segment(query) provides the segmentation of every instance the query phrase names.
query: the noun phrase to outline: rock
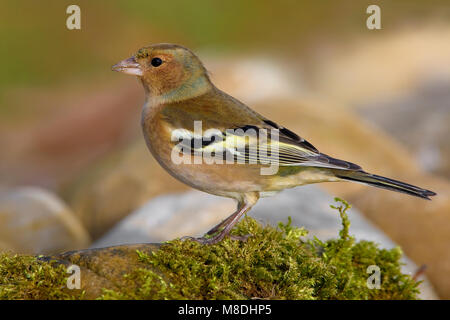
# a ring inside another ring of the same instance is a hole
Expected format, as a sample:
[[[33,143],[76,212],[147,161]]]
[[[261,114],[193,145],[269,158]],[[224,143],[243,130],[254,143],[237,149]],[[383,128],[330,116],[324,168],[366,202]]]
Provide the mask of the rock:
[[[82,225],[67,206],[55,195],[45,190],[32,187],[21,187],[0,192],[0,247],[20,253],[43,254],[58,252],[63,250],[78,249],[88,246],[90,242],[89,236]]]
[[[161,242],[188,235],[193,236],[200,236],[235,210],[235,204],[232,200],[218,197],[197,191],[193,191],[181,194],[161,196],[149,202],[123,220],[104,236],[93,244],[92,248],[106,247],[121,244]],[[341,227],[339,216],[328,206],[333,203],[333,198],[315,186],[307,186],[299,188],[287,190],[272,197],[261,199],[249,214],[259,221],[273,225],[280,221],[285,223],[291,216],[293,225],[303,226],[310,231],[310,237],[315,236],[323,240],[329,239],[337,236]],[[358,240],[365,240],[377,242],[383,248],[392,248],[396,245],[380,230],[363,217],[357,209],[351,209],[349,215],[351,223],[350,232]],[[428,281],[421,286],[422,298],[432,299],[437,297]],[[406,265],[403,271],[412,275],[418,268],[411,260],[405,258]]]
[[[192,241],[173,241],[168,245],[150,244],[135,244],[68,252],[59,255],[34,257],[21,255],[0,254],[0,273],[9,275],[0,279],[0,299],[162,299],[166,300],[239,299],[377,299],[417,299],[416,280],[404,275],[400,267],[401,251],[397,249],[385,250],[379,248],[372,242],[353,242],[347,232],[325,243],[299,241],[307,234],[306,230],[284,225],[278,229],[271,226],[263,226],[252,218],[246,216],[233,231],[242,235],[252,233],[252,237],[244,242],[227,238],[215,245],[201,245]],[[380,267],[382,280],[379,290],[374,290],[367,286],[367,268],[375,264]],[[68,277],[68,266],[76,271],[69,277],[79,279],[72,282]],[[74,288],[69,284],[80,284],[79,288]]]
[[[146,267],[143,263],[139,262],[136,253],[136,249],[143,253],[150,254],[161,246],[158,244],[136,244],[132,245],[124,245],[98,250],[93,250],[89,249],[85,250],[67,252],[48,258],[55,259],[67,266],[76,265],[80,268],[81,281],[80,282],[80,291],[85,291],[84,299],[94,299],[103,294],[103,289],[116,290],[120,290],[122,286],[118,285],[123,281],[122,277],[127,274],[136,269]]]

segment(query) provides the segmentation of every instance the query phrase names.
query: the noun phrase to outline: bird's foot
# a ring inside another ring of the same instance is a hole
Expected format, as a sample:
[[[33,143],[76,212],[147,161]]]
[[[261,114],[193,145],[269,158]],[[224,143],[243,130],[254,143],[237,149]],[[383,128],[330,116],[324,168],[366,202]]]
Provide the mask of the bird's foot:
[[[221,241],[226,235],[220,234],[220,233],[216,235],[211,237],[211,236],[206,235],[202,237],[196,237],[186,236],[181,238],[182,241],[189,240],[197,242],[204,245],[212,245],[217,243]],[[227,235],[232,239],[238,241],[246,242],[248,238],[252,236],[253,235],[250,234],[241,236],[233,235]]]
[[[215,244],[219,242],[224,238],[222,237],[219,238],[218,236],[214,237],[204,237],[206,236],[201,237],[197,237],[185,236],[186,237],[182,237],[180,240],[184,241],[189,240],[197,242],[204,245],[211,245]]]

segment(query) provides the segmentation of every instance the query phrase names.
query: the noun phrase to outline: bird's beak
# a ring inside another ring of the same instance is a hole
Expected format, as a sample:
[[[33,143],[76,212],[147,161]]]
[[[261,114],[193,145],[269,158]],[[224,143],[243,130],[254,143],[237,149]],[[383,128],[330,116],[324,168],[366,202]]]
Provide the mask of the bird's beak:
[[[138,76],[143,76],[143,72],[140,66],[133,57],[131,57],[116,64],[112,66],[112,70],[115,71]]]

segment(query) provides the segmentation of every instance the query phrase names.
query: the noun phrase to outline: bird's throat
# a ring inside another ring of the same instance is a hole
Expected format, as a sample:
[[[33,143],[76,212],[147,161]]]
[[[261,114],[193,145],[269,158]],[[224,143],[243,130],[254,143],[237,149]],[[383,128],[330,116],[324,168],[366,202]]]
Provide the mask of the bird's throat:
[[[155,105],[171,103],[178,102],[191,99],[202,95],[208,92],[214,88],[214,86],[207,77],[198,76],[198,77],[188,79],[180,85],[173,89],[166,92],[160,93],[153,89],[144,81],[142,81],[146,95],[146,100],[151,105]]]

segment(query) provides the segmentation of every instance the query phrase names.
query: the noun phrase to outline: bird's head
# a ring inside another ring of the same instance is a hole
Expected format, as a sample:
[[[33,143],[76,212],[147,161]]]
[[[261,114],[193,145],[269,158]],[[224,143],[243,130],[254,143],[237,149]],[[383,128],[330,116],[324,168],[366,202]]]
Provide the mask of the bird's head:
[[[200,95],[209,90],[212,85],[210,81],[206,70],[202,63],[196,55],[188,49],[178,45],[170,44],[157,44],[145,47],[139,50],[131,57],[116,64],[111,68],[115,71],[121,72],[139,77],[146,91],[151,97],[164,99],[165,101],[172,100],[181,100],[186,99]]]

